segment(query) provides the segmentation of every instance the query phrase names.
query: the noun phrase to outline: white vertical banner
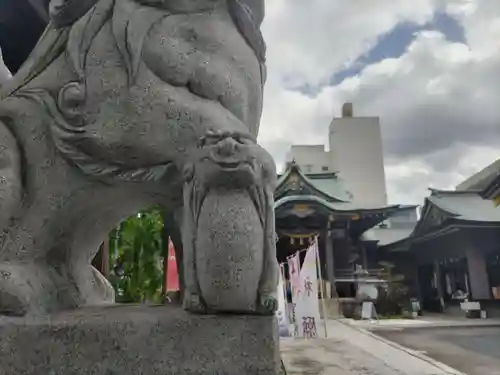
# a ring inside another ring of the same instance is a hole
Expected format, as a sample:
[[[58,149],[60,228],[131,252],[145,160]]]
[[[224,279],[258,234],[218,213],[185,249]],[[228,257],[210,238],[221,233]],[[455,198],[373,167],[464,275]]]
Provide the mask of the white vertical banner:
[[[279,332],[281,337],[286,337],[290,336],[289,324],[288,319],[286,304],[285,291],[284,279],[283,274],[283,267],[280,263],[280,271],[278,287],[277,293],[278,301],[278,309],[276,313],[279,327]]]
[[[298,328],[296,324],[296,307],[300,292],[301,287],[300,274],[300,258],[299,253],[297,253],[288,259],[288,264],[290,283],[292,298],[292,303],[291,307],[290,316],[291,323],[293,323],[295,328],[295,333],[297,332]]]
[[[301,287],[300,274],[300,260],[299,253],[296,254],[289,258],[288,259],[288,264],[290,277],[290,281],[292,292],[292,299],[297,297]]]
[[[297,328],[297,336],[305,338],[313,338],[318,337],[318,325],[320,322],[320,315],[318,295],[318,279],[317,266],[316,241],[308,248],[300,273],[301,286],[297,301],[295,315],[296,313]]]
[[[321,268],[321,264],[319,252],[319,238],[317,235],[314,240],[313,246],[315,251],[316,259],[317,270],[317,274],[319,278],[319,282],[321,298],[321,302],[323,314],[324,332],[326,338],[328,337],[327,322],[327,314],[325,300],[325,291],[322,273]]]

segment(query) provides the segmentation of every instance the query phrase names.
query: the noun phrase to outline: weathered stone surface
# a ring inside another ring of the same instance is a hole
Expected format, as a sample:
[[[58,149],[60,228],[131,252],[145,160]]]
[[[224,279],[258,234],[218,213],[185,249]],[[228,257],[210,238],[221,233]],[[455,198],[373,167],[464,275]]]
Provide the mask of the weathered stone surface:
[[[228,375],[277,375],[280,367],[279,340],[275,318],[270,316],[191,315],[176,307],[113,306],[109,307],[83,309],[42,318],[0,318],[0,375],[157,375],[205,375],[209,374]]]
[[[91,261],[108,232],[125,218],[153,205],[162,206],[174,218],[171,224],[182,233],[182,246],[175,246],[183,263],[182,279],[185,309],[194,312],[225,312],[271,314],[275,312],[278,275],[274,237],[273,191],[276,180],[276,168],[271,156],[256,143],[261,115],[265,74],[265,44],[260,31],[264,10],[264,0],[51,0],[50,5],[51,22],[26,63],[0,90],[0,171],[3,178],[0,193],[0,314],[16,315],[49,313],[66,309],[113,302],[113,288],[91,266]],[[232,229],[222,217],[232,212]],[[221,210],[215,202],[227,202],[226,210]]]

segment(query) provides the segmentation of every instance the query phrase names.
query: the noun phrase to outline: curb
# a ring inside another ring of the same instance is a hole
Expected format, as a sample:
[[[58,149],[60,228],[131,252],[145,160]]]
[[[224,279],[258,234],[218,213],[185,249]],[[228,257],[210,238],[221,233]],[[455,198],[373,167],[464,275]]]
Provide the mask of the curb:
[[[415,331],[419,330],[440,329],[453,329],[462,328],[466,329],[477,328],[500,328],[500,323],[491,323],[478,325],[471,323],[472,324],[452,325],[441,325],[437,324],[435,325],[429,324],[431,325],[413,326],[400,326],[388,327],[374,326],[373,331],[380,330],[389,330],[393,329],[409,331],[410,330],[415,330]],[[369,328],[364,328],[358,327],[370,331],[373,330]]]
[[[379,336],[366,329],[350,325],[344,322],[338,321],[340,323],[346,326],[356,330],[364,334],[372,337],[396,349],[400,350],[432,365],[443,371],[447,374],[452,375],[468,375],[447,365],[443,363],[433,359],[428,356],[417,351],[406,347]]]
[[[462,328],[466,329],[477,328],[500,328],[500,323],[474,324],[475,323],[454,325],[452,324],[432,324],[408,326],[402,325],[386,326],[374,325],[365,327],[361,326],[352,325],[346,322],[341,322],[344,324],[353,328],[370,331],[370,332],[375,331],[414,331],[436,329],[453,329]]]

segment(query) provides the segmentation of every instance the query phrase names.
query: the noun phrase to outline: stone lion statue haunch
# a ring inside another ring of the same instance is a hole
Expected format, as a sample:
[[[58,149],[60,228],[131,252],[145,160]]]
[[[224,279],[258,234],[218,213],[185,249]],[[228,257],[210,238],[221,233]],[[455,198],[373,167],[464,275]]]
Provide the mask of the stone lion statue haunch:
[[[51,22],[24,66],[2,88],[0,94],[0,162],[1,176],[0,225],[2,229],[0,257],[0,313],[14,315],[51,312],[74,307],[112,302],[115,294],[106,279],[91,266],[91,261],[108,232],[124,218],[152,205],[161,205],[171,212],[182,234],[184,307],[191,312],[226,312],[272,314],[276,308],[277,267],[274,234],[273,192],[276,178],[275,165],[269,154],[256,144],[262,105],[265,45],[259,30],[264,12],[263,0],[53,0],[50,6]]]

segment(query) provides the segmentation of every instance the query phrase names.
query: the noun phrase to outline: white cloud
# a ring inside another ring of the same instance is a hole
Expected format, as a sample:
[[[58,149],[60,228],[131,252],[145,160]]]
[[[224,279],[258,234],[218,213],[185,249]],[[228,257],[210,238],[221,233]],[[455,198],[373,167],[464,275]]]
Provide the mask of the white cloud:
[[[286,82],[290,86],[299,86],[306,83],[315,84],[326,81],[335,71],[356,59],[374,45],[379,37],[392,29],[395,24],[405,21],[423,24],[432,18],[435,0],[387,0],[365,1],[319,0],[269,0],[267,14],[263,27],[263,31],[269,45],[268,62],[270,70],[278,77],[282,83]]]
[[[474,52],[478,59],[486,58],[498,54],[500,47],[498,41],[500,38],[500,7],[494,1],[472,0],[448,0],[446,3],[446,9],[449,14],[459,20],[464,28],[467,43]]]
[[[384,139],[389,196],[390,202],[421,203],[429,186],[437,188],[451,188],[473,173],[500,157],[500,83],[500,9],[489,2],[467,0],[427,1],[369,2],[362,12],[354,2],[335,0],[319,1],[271,0],[269,16],[264,29],[269,49],[269,82],[266,88],[265,107],[261,128],[260,140],[273,154],[280,164],[289,145],[293,143],[327,143],[328,125],[344,101],[353,101],[358,115],[380,115]],[[400,21],[409,20],[422,23],[431,18],[434,9],[444,9],[464,27],[467,44],[450,42],[441,34],[433,30],[421,32],[400,58],[384,60],[366,67],[358,76],[352,77],[335,86],[326,86],[313,97],[288,89],[291,76],[296,83],[315,85],[371,47],[380,35],[390,30]]]

